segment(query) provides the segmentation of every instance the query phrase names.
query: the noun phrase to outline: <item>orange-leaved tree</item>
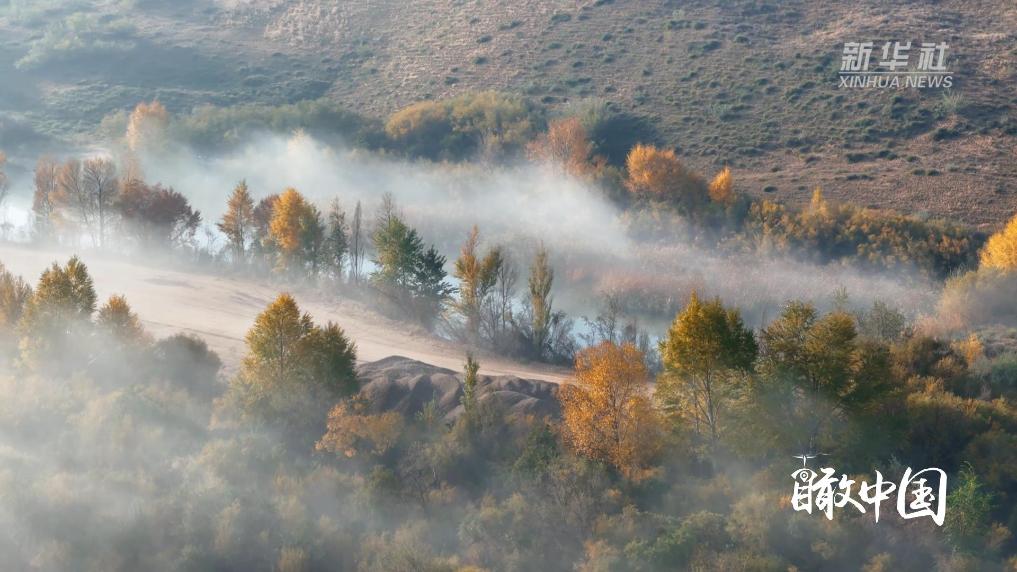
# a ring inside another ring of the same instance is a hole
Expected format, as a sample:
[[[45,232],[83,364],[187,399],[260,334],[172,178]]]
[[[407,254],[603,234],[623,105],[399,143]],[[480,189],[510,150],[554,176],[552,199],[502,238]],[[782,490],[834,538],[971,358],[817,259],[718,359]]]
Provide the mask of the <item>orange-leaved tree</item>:
[[[527,148],[528,153],[532,159],[550,163],[562,169],[570,175],[577,177],[585,177],[596,171],[598,165],[602,160],[593,156],[593,144],[579,118],[571,117],[551,121],[546,132],[530,143]]]
[[[612,465],[629,478],[638,479],[646,473],[662,447],[661,423],[650,399],[648,388],[648,374],[642,352],[631,343],[619,345],[606,341],[579,352],[575,362],[575,382],[562,385],[559,394],[563,416],[563,434],[566,442],[579,454]]]
[[[397,444],[406,427],[405,419],[400,413],[393,411],[374,414],[369,411],[369,403],[365,398],[357,396],[338,404],[329,412],[326,432],[316,444],[316,450],[326,451],[350,457],[363,453],[379,456],[384,454]]]

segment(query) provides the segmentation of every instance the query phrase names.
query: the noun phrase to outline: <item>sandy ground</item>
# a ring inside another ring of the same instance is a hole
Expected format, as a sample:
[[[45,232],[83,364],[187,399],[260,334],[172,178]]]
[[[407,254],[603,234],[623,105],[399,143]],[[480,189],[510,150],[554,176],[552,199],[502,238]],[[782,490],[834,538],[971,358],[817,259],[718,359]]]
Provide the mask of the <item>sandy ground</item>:
[[[125,295],[149,332],[158,338],[184,331],[203,338],[223,359],[228,373],[236,368],[244,353],[244,335],[258,314],[282,291],[291,291],[303,310],[311,314],[316,322],[334,321],[355,340],[360,361],[374,361],[393,355],[398,355],[457,371],[461,370],[465,349],[430,334],[417,327],[388,319],[354,301],[330,299],[323,294],[311,291],[295,291],[268,281],[217,276],[190,271],[164,268],[155,263],[131,262],[110,256],[82,253],[81,257],[90,270],[101,302],[113,293]],[[34,285],[42,271],[54,261],[65,262],[71,251],[40,250],[13,244],[0,244],[0,263]],[[568,376],[567,370],[535,364],[520,363],[480,353],[481,373],[489,375],[513,375],[523,378],[560,382]]]

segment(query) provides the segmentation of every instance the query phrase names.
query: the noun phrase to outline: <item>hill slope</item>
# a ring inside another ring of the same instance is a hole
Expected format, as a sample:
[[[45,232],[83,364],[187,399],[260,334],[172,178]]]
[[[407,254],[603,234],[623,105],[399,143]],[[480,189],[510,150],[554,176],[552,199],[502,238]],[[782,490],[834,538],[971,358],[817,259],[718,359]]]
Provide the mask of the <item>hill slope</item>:
[[[104,114],[156,96],[176,112],[201,104],[279,103],[324,97],[378,118],[414,101],[487,88],[522,93],[554,109],[592,97],[609,101],[628,118],[631,137],[674,145],[689,162],[706,173],[730,164],[745,190],[801,202],[821,184],[829,197],[870,205],[948,216],[977,224],[996,224],[1017,209],[1015,176],[1017,9],[1012,3],[987,1],[833,2],[565,0],[359,0],[345,3],[325,0],[194,0],[169,4],[137,0],[127,12],[121,2],[99,2],[93,27],[78,22],[79,55],[46,52],[48,33],[67,33],[66,20],[84,2],[41,2],[28,14],[10,9],[0,17],[0,75],[15,79],[0,97],[0,112],[47,135],[95,124]],[[948,42],[948,65],[954,73],[953,90],[842,89],[836,84],[843,42],[897,40]],[[0,146],[9,145],[0,128]]]
[[[244,337],[256,317],[281,291],[281,287],[258,280],[201,274],[182,270],[171,270],[156,262],[146,265],[84,253],[81,257],[93,275],[100,301],[114,294],[124,295],[141,319],[147,331],[158,338],[183,332],[198,335],[221,357],[228,373],[235,371],[246,351]],[[325,300],[313,291],[292,292],[302,308],[320,323],[332,321],[340,325],[356,344],[358,360],[370,362],[397,355],[448,370],[460,371],[466,350],[412,326],[386,319],[352,300]],[[0,261],[7,269],[34,284],[43,270],[53,261],[65,261],[72,253],[64,251],[41,250],[7,243],[0,245]],[[569,377],[568,370],[539,364],[524,364],[480,353],[481,373],[490,376],[514,376],[557,383]]]

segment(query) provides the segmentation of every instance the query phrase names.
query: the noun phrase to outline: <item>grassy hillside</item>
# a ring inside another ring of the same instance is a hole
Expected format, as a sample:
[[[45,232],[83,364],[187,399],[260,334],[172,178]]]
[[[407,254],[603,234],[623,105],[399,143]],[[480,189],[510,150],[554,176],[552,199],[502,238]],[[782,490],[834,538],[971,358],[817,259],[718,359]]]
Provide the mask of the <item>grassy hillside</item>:
[[[817,3],[813,2],[705,1],[384,0],[351,2],[254,0],[173,2],[79,0],[59,2],[10,0],[0,13],[0,75],[15,80],[0,92],[0,147],[15,147],[32,133],[63,138],[67,132],[87,133],[105,115],[157,95],[172,111],[188,110],[199,104],[282,103],[327,97],[366,115],[382,117],[414,101],[488,89],[520,93],[553,110],[592,98],[608,101],[627,116],[636,138],[672,145],[696,168],[707,173],[730,164],[745,191],[803,203],[817,184],[833,199],[952,217],[976,224],[995,225],[1017,210],[1015,55],[1017,9],[1012,4],[987,1]],[[948,41],[948,65],[955,73],[953,90],[838,89],[837,76],[844,41]]]

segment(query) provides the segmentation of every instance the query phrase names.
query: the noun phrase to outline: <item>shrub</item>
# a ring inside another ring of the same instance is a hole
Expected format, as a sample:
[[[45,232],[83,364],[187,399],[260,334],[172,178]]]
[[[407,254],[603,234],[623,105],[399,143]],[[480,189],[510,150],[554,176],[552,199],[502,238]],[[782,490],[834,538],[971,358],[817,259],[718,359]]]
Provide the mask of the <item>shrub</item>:
[[[522,97],[499,94],[495,92],[481,92],[461,96],[447,100],[418,102],[391,115],[385,125],[385,131],[393,147],[411,156],[437,160],[462,160],[478,152],[501,154],[518,151],[533,136],[539,123],[536,111]]]

